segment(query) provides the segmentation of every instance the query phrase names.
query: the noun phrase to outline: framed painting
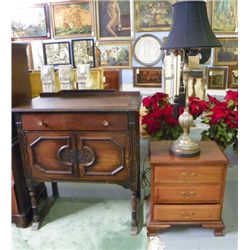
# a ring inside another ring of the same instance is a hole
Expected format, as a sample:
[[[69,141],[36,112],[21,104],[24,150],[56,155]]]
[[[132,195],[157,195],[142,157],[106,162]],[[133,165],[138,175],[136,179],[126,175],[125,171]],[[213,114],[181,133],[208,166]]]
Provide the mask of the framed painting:
[[[136,1],[135,4],[135,13],[136,31],[138,32],[159,31],[167,31],[171,29],[173,12],[173,8],[172,5],[177,1],[175,0],[145,0],[141,1]]]
[[[73,59],[73,66],[76,67],[76,65],[81,64],[89,64],[91,68],[92,67],[95,67],[95,57],[94,44],[94,40],[92,39],[83,39],[79,40],[71,40],[72,51]]]
[[[132,63],[131,62],[131,55],[132,51],[130,42],[121,41],[121,42],[115,41],[117,42],[102,42],[98,43],[96,51],[96,58],[98,58],[98,66],[105,68],[131,68]]]
[[[213,0],[212,5],[212,28],[215,33],[224,33],[228,34],[233,33],[237,33],[238,28],[237,19],[237,0]]]
[[[160,67],[148,67],[150,68],[142,67],[137,67],[133,69],[134,77],[134,87],[151,87],[160,88],[162,84],[162,68]]]
[[[49,5],[51,6],[52,24],[53,36],[56,38],[78,37],[95,36],[95,31],[94,26],[95,28],[94,15],[94,6],[92,0],[82,0],[80,1],[54,2]]]
[[[208,69],[208,79],[207,77],[208,83],[208,89],[222,89],[222,90],[226,89],[227,77],[228,72],[228,68],[216,67],[211,67],[209,68]]]
[[[39,39],[43,39],[48,38],[50,37],[48,9],[48,5],[46,4],[36,4],[34,5],[25,7],[21,7],[13,10],[12,14],[11,23],[12,35],[12,39],[35,39],[35,38]]]
[[[86,86],[89,89],[103,89],[103,69],[99,68],[100,69],[90,69],[89,76],[87,79]]]
[[[217,39],[221,42],[222,46],[223,47],[218,48],[215,48],[214,55],[214,65],[226,65],[224,66],[230,65],[234,65],[238,64],[238,38],[234,37],[226,37],[225,38],[221,38]]]
[[[163,55],[163,50],[159,49],[162,47],[162,43],[159,38],[153,35],[143,35],[138,38],[137,39],[134,44],[134,56],[136,60],[136,61],[145,66],[150,66],[154,65],[160,61],[162,59]]]
[[[234,65],[236,66],[229,66],[228,81],[228,88],[233,89],[238,89],[238,65]]]
[[[133,8],[134,0],[101,0],[96,2],[97,16],[97,34],[99,40],[130,40],[134,38],[134,23]]]
[[[54,66],[58,65],[71,64],[70,49],[70,43],[68,42],[52,42],[50,43],[43,43],[44,61],[45,65],[54,65]]]

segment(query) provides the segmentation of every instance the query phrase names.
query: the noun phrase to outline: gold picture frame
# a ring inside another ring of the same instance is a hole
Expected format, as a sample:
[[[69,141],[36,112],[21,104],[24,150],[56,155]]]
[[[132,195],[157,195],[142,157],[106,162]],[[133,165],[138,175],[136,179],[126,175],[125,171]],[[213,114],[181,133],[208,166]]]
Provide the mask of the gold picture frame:
[[[227,78],[228,72],[228,68],[226,67],[211,67],[209,68],[208,69],[208,75],[207,79],[208,83],[208,89],[219,89],[223,90],[226,89]]]
[[[103,81],[103,69],[101,68],[91,68],[89,74],[90,72],[89,77],[86,83],[86,84],[88,87],[88,89],[102,89],[104,88]]]
[[[228,88],[233,89],[238,89],[238,65],[233,65],[235,66],[229,66],[228,81]]]
[[[96,44],[96,61],[98,66],[104,68],[108,68],[127,69],[132,67],[132,47],[131,42],[119,41],[120,42],[116,41],[111,42],[100,42]]]
[[[97,36],[99,41],[116,40],[130,40],[134,39],[134,11],[133,13],[134,5],[134,0],[96,0],[97,24]]]
[[[213,0],[212,5],[212,28],[215,33],[234,34],[238,32],[238,27],[237,4],[237,0]]]
[[[172,23],[173,9],[172,5],[177,1],[175,0],[160,0],[156,1],[148,0],[144,0],[142,1],[139,0],[135,1],[135,16],[136,30],[137,32],[160,31],[168,31],[171,29]]]
[[[222,45],[222,47],[214,49],[214,65],[224,66],[233,65],[237,65],[238,63],[238,38],[236,37],[225,37],[223,38],[218,38],[218,39]]]
[[[54,2],[50,4],[52,25],[53,37],[56,38],[82,37],[93,37],[95,34],[95,26],[94,15],[95,11],[94,7],[93,0],[82,0],[80,1]]]

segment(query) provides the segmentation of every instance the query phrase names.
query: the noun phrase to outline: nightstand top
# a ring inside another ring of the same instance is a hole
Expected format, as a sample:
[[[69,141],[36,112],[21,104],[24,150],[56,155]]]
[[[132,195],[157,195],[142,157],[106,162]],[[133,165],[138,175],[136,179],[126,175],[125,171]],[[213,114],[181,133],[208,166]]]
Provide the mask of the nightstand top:
[[[191,157],[177,157],[170,153],[169,149],[171,141],[161,140],[151,140],[149,144],[149,150],[150,164],[155,165],[168,165],[179,164],[177,165],[184,164],[214,164],[212,165],[221,164],[229,164],[229,160],[224,153],[214,141],[199,141],[201,152],[199,156]]]

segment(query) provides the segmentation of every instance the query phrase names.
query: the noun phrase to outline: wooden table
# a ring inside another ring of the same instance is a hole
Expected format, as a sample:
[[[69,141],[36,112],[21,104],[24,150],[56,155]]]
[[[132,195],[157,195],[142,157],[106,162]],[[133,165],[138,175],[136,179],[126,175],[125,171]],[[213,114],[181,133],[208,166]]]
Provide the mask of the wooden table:
[[[27,184],[33,209],[33,229],[38,229],[41,219],[58,196],[57,181],[95,182],[115,183],[131,190],[131,214],[132,234],[137,234],[138,226],[140,191],[140,167],[139,134],[139,109],[141,100],[139,92],[92,91],[63,91],[55,94],[45,94],[41,97],[37,97],[25,105],[17,106],[12,109],[17,127],[26,179]],[[34,191],[35,182],[52,182],[53,195],[43,213],[39,212],[37,201]]]
[[[200,142],[201,152],[199,156],[188,158],[180,158],[176,157],[169,152],[170,141],[150,141],[150,164],[152,169],[151,178],[150,212],[148,217],[147,228],[149,235],[154,235],[158,230],[168,228],[172,225],[187,225],[198,224],[206,228],[213,228],[216,236],[222,235],[225,227],[221,217],[222,212],[227,166],[229,162],[225,155],[220,149],[215,142]]]

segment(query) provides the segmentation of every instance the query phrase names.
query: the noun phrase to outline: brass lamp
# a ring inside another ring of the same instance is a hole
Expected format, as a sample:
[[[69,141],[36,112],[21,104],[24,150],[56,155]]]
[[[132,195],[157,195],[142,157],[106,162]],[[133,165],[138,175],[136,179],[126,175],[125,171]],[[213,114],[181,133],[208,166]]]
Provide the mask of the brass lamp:
[[[183,81],[183,71],[184,63],[187,62],[187,57],[190,52],[197,51],[204,49],[208,50],[209,48],[216,47],[221,47],[221,45],[214,34],[208,20],[206,5],[206,1],[180,1],[173,5],[174,9],[172,27],[167,42],[163,45],[162,49],[167,51],[176,50],[183,50],[183,64],[181,68],[181,72],[179,89],[179,93],[175,97],[175,104],[174,110],[179,122],[183,129],[183,134],[175,141],[170,145],[170,151],[179,157],[192,157],[200,154],[199,144],[191,139],[189,135],[189,128],[192,126],[193,118],[189,113],[187,107],[183,114],[179,116],[178,111],[180,107],[186,107],[186,90]]]

